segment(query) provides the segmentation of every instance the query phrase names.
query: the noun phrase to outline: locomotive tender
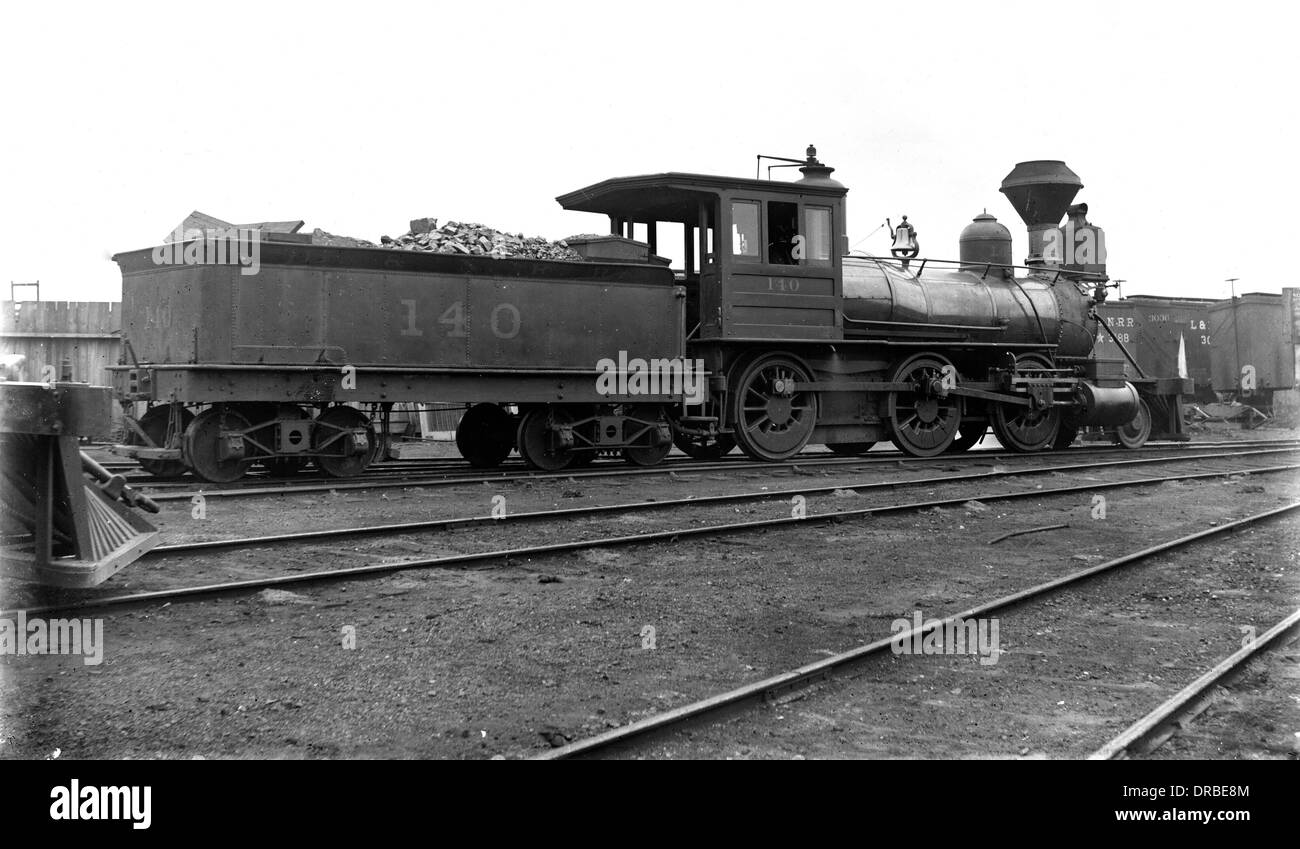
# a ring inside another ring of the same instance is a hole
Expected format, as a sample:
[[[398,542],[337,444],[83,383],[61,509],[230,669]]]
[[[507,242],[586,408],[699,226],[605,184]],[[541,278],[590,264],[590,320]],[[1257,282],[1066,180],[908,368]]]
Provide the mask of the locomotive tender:
[[[535,467],[556,470],[616,452],[637,465],[659,463],[674,443],[696,458],[718,457],[737,446],[757,460],[785,460],[813,442],[850,455],[888,439],[909,455],[926,457],[971,447],[991,428],[1006,447],[1026,452],[1066,446],[1084,425],[1113,428],[1118,442],[1136,448],[1152,434],[1181,437],[1180,380],[1126,380],[1122,360],[1094,357],[1095,305],[1106,297],[1105,266],[1099,262],[1063,262],[1051,245],[1068,210],[1071,231],[1090,233],[1085,205],[1070,206],[1082,183],[1056,160],[1020,163],[1001,188],[1029,226],[1030,255],[1024,266],[1012,264],[1010,232],[985,214],[963,231],[958,262],[918,259],[911,225],[900,225],[897,257],[852,256],[846,248],[845,189],[810,149],[794,182],[673,173],[611,179],[558,197],[563,208],[608,215],[611,235],[571,241],[585,261],[566,262],[321,246],[263,236],[258,273],[219,263],[158,264],[150,248],[114,256],[123,272],[123,361],[114,372],[117,392],[129,415],[142,400],[148,411],[131,419],[131,452],[154,475],[195,474],[210,481],[234,481],[256,462],[286,473],[309,459],[330,476],[358,475],[378,454],[375,421],[397,402],[441,401],[467,404],[456,438],[462,455],[476,466],[496,466],[514,450]],[[632,364],[703,375],[697,397],[686,398],[685,380],[639,381],[626,373]],[[656,252],[662,223],[681,229],[685,266],[675,271]]]

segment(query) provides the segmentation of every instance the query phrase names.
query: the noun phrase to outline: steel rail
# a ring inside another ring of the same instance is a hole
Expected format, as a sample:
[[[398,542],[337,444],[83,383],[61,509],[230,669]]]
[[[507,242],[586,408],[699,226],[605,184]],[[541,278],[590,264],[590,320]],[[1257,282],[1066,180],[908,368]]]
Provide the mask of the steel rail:
[[[1229,440],[1186,442],[1152,440],[1139,449],[1125,449],[1117,445],[1097,443],[1086,443],[1066,449],[1039,452],[1043,455],[1068,452],[1093,451],[1198,450],[1206,448],[1225,447],[1245,448],[1300,443],[1298,439],[1253,439],[1237,441]],[[442,468],[463,469],[469,464],[459,456],[399,459],[376,461],[366,472],[401,473],[427,466],[434,469]],[[890,449],[860,455],[856,458],[836,455],[828,450],[807,450],[786,462],[815,459],[897,459],[905,457],[900,450]],[[138,462],[129,460],[103,460],[100,465],[114,471],[140,470]],[[689,457],[678,455],[665,459],[657,468],[673,464],[687,465],[693,462]],[[983,448],[960,453],[940,455],[944,457],[954,457],[984,453],[1008,453],[997,449]],[[748,459],[739,454],[708,462],[731,463],[749,463]],[[516,457],[502,463],[507,466],[525,467],[524,461]],[[263,473],[255,471],[249,474],[250,480],[265,477]],[[142,473],[139,478],[152,481],[152,476]],[[305,473],[301,477],[308,477],[313,473]],[[913,459],[938,459],[934,458],[908,458]],[[160,479],[157,483],[170,482]]]
[[[637,512],[693,506],[831,493],[838,490],[862,491],[955,483],[1121,466],[1136,466],[1157,463],[1176,463],[1256,454],[1293,453],[1300,451],[1299,447],[1288,449],[1272,450],[1230,455],[1219,454],[1148,458],[1090,463],[964,473],[903,480],[842,482],[831,485],[692,497],[671,500],[587,506],[509,514],[500,517],[484,515],[344,528],[335,528],[270,535],[189,542],[157,546],[144,555],[143,560],[182,553],[227,548],[246,548],[290,542],[301,542],[342,537],[438,530],[460,527],[592,516],[618,512]],[[1250,470],[1239,470],[1233,473],[1249,474]],[[1012,536],[1032,531],[1016,531]]]
[[[1242,473],[1235,470],[1146,478],[1129,481],[1092,483],[1051,489],[1035,489],[1007,493],[969,494],[958,497],[871,507],[794,517],[782,517],[716,525],[697,526],[621,536],[571,541],[413,560],[385,561],[343,568],[95,598],[74,602],[0,611],[0,618],[12,618],[20,615],[31,616],[53,612],[119,607],[164,600],[173,601],[220,594],[291,585],[357,578],[418,569],[439,568],[571,552],[604,547],[644,545],[657,542],[675,543],[684,538],[713,536],[794,525],[961,505],[973,500],[987,502],[1035,499],[1107,489],[1154,485],[1170,481],[1224,477]],[[1253,475],[1300,469],[1299,464],[1249,470]]]
[[[1199,714],[1210,702],[1209,690],[1240,673],[1245,665],[1268,649],[1282,641],[1285,636],[1300,631],[1300,610],[1296,610],[1262,635],[1229,656],[1090,755],[1088,760],[1105,760],[1126,759],[1132,754],[1145,754],[1161,745],[1179,729],[1185,721]]]
[[[342,480],[304,485],[274,486],[231,489],[202,489],[160,493],[151,496],[155,502],[189,501],[196,495],[231,498],[333,491],[343,491],[408,487],[434,487],[491,482],[515,482],[574,478],[578,479],[739,470],[777,470],[801,467],[876,465],[903,462],[898,456],[879,456],[807,458],[776,463],[756,461],[721,461],[678,466],[632,467],[562,470],[550,473],[531,470],[516,472],[509,471],[447,478],[384,479],[356,481]],[[960,462],[964,458],[1007,460],[1059,456],[1061,452],[1024,453],[985,451],[923,458],[907,458],[906,465]],[[1108,448],[1068,450],[1073,454],[1131,453],[1132,449]],[[1177,448],[1152,449],[1175,453],[1191,450],[1180,443]],[[1283,447],[1262,450],[1287,450]],[[1233,456],[1232,452],[1215,456]]]
[[[1084,582],[1096,576],[1205,539],[1300,509],[1300,501],[1165,542],[1023,590],[945,618],[800,667],[739,688],[647,717],[625,726],[539,754],[535,759],[552,760],[588,755],[641,741],[692,722],[773,698],[782,693],[809,685],[886,651],[897,641],[907,641],[961,621],[980,618],[1017,606],[1033,598]]]

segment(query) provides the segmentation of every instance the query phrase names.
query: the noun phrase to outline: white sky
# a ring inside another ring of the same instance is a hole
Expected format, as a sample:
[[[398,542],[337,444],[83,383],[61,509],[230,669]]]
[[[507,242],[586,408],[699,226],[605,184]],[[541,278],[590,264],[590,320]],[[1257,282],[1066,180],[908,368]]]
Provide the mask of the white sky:
[[[926,256],[956,258],[959,230],[985,207],[1013,230],[1017,262],[1025,253],[1024,227],[997,187],[1018,160],[1064,159],[1082,179],[1092,221],[1106,229],[1110,276],[1125,279],[1124,293],[1226,297],[1228,277],[1239,277],[1238,293],[1300,285],[1294,261],[1300,64],[1293,3],[846,2],[460,3],[6,4],[0,40],[5,122],[0,138],[0,284],[41,280],[43,299],[116,300],[121,281],[111,253],[154,245],[193,208],[234,222],[304,218],[307,227],[371,239],[405,232],[408,220],[426,215],[551,237],[607,229],[603,218],[560,210],[554,196],[608,177],[674,170],[752,177],[755,153],[800,157],[810,141],[847,187],[850,242],[863,239],[887,217],[911,216]],[[881,229],[859,247],[883,253],[888,235]]]

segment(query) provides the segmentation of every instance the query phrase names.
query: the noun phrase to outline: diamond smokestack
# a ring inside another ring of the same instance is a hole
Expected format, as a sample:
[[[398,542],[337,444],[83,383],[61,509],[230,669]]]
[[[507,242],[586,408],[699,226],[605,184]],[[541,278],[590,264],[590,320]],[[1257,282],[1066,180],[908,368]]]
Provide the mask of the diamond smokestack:
[[[1001,189],[1028,227],[1029,241],[1029,254],[1026,264],[1041,264],[1043,260],[1044,233],[1057,227],[1077,193],[1083,186],[1078,176],[1060,160],[1034,160],[1017,164],[1002,182]]]

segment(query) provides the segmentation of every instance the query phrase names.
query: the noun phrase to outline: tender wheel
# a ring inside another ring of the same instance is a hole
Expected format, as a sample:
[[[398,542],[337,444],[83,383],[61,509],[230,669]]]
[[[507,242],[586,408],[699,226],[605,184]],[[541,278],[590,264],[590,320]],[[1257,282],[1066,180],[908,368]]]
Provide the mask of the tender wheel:
[[[934,354],[921,354],[908,359],[894,371],[892,382],[912,384],[913,390],[889,392],[886,412],[891,426],[891,442],[907,455],[919,457],[933,457],[945,452],[958,434],[961,421],[962,406],[960,397],[954,395],[940,396],[939,392],[945,369],[952,366],[945,358]]]
[[[524,415],[517,430],[517,446],[521,456],[532,466],[547,471],[558,471],[569,467],[577,457],[573,452],[559,446],[557,436],[548,425],[552,422],[561,423],[569,421],[570,417],[563,410],[547,408],[536,408]]]
[[[653,466],[659,464],[667,455],[671,449],[671,442],[663,445],[651,447],[643,446],[633,446],[622,448],[622,454],[625,460],[634,465],[641,466]]]
[[[360,475],[373,461],[378,451],[376,434],[368,416],[356,409],[345,406],[335,406],[326,410],[317,417],[313,431],[313,449],[318,453],[314,460],[320,470],[331,477],[344,478]],[[354,433],[363,430],[365,445],[358,447]]]
[[[624,440],[643,443],[655,437],[655,433],[667,423],[663,408],[656,405],[628,405],[622,409],[628,419],[624,426]],[[672,449],[672,440],[666,440],[661,444],[654,445],[636,444],[625,447],[621,450],[622,457],[631,464],[641,466],[653,466],[661,462]]]
[[[157,447],[168,447],[168,430],[170,419],[170,405],[163,404],[150,409],[140,418],[139,425]],[[154,477],[166,479],[182,477],[188,469],[183,460],[165,460],[139,459],[139,464],[143,470]],[[175,435],[177,444],[182,440],[185,430],[194,419],[193,414],[182,408],[180,415],[180,431]],[[146,444],[132,428],[127,430],[127,444],[136,445]]]
[[[961,453],[969,450],[982,441],[987,433],[989,426],[985,420],[977,422],[965,422],[960,425],[957,437],[953,441],[945,453]]]
[[[456,431],[456,445],[461,455],[475,468],[495,468],[508,457],[515,446],[517,424],[505,410],[496,404],[482,403],[470,407],[462,417]]]
[[[1035,410],[1025,406],[1005,404],[992,404],[992,421],[994,432],[998,439],[1008,450],[1024,453],[1037,452],[1053,446],[1060,431],[1062,416],[1060,407],[1050,407],[1045,410]],[[1016,364],[1030,368],[1048,368],[1051,362],[1042,357],[1030,354],[1019,357]]]
[[[866,453],[877,443],[873,442],[851,442],[847,443],[827,444],[826,446],[832,453],[843,456],[858,456]]]
[[[1115,441],[1124,448],[1135,449],[1142,447],[1150,436],[1152,429],[1152,418],[1150,410],[1145,400],[1140,398],[1138,412],[1134,419],[1116,429],[1115,434]]]
[[[693,459],[706,462],[718,460],[735,449],[737,442],[731,434],[718,434],[716,438],[707,436],[700,436],[674,431],[673,444]]]
[[[188,425],[184,437],[184,456],[189,466],[198,477],[213,483],[226,483],[233,482],[243,477],[256,458],[240,458],[230,457],[223,433],[246,431],[251,425],[244,416],[222,405],[217,405],[202,412]],[[250,447],[245,443],[245,452]]]
[[[744,453],[757,460],[774,461],[787,459],[802,450],[812,435],[816,421],[816,396],[812,393],[792,390],[793,383],[810,381],[809,375],[805,368],[791,357],[779,353],[762,356],[742,368],[733,384],[734,390],[731,401],[736,440]]]

